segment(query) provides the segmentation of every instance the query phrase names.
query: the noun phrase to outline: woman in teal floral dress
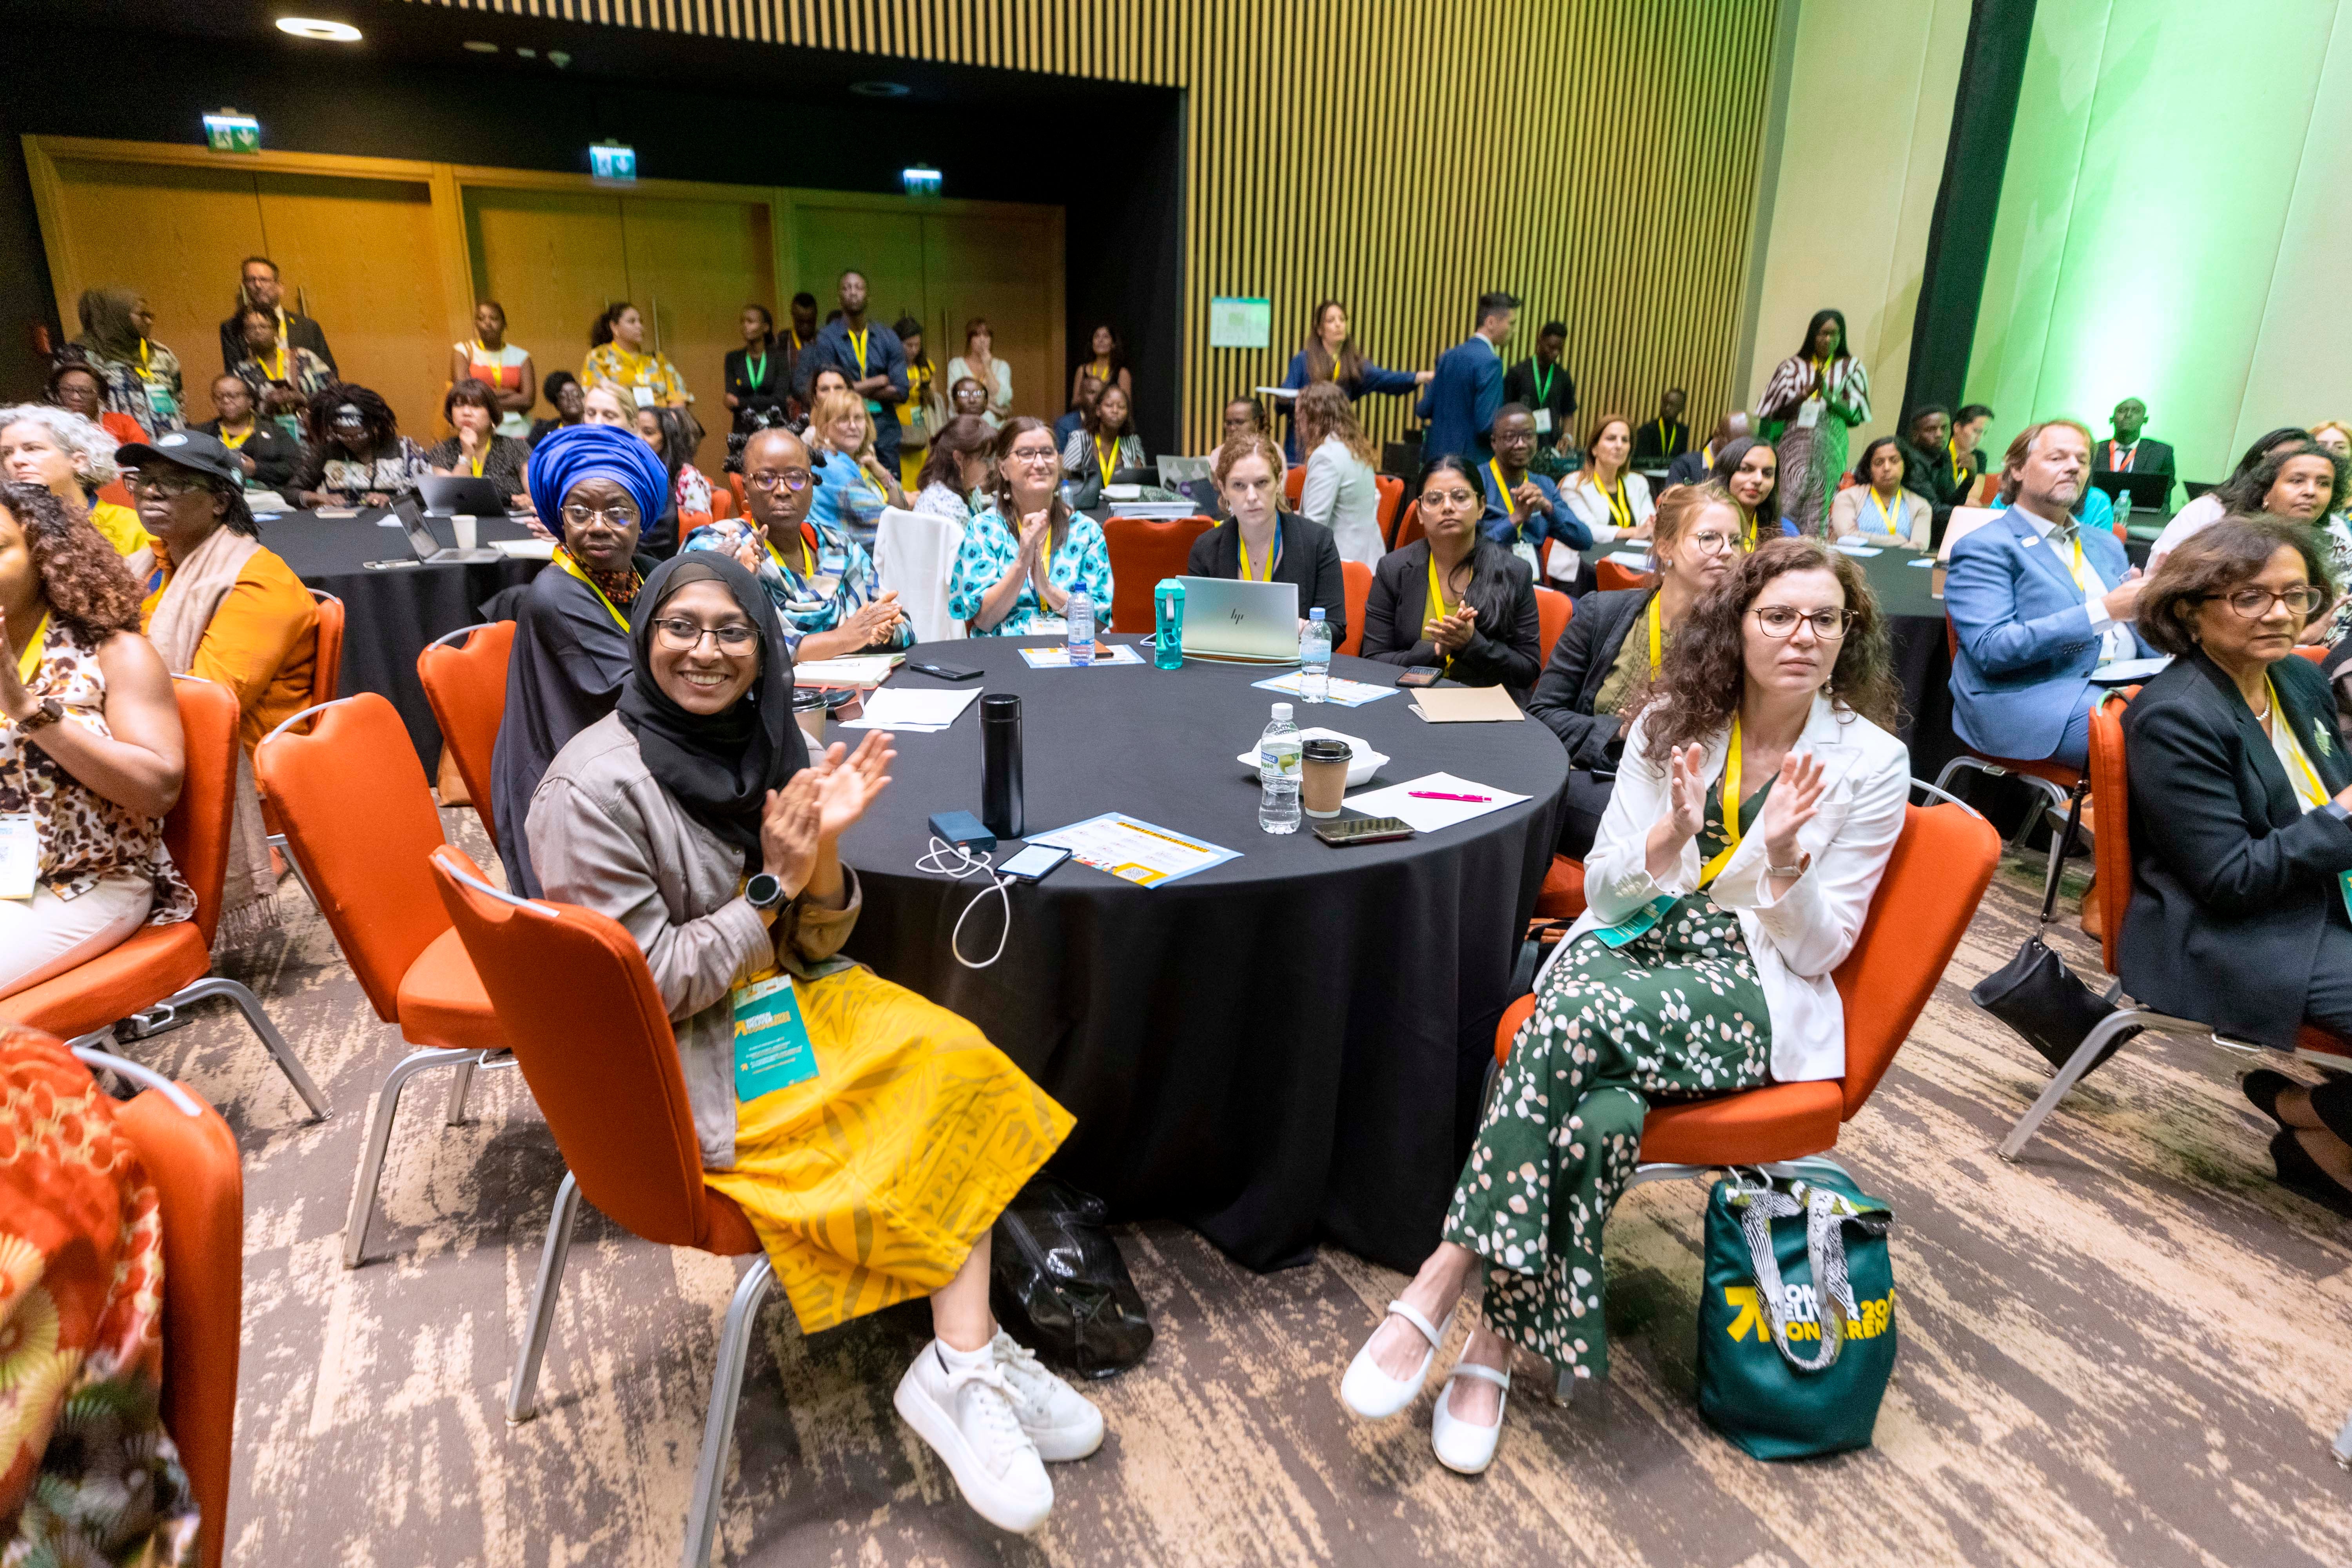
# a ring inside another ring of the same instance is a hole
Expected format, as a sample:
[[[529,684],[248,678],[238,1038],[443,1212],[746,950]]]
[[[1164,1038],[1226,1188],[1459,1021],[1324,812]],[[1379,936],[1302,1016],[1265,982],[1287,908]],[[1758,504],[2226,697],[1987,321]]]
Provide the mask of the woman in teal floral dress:
[[[1109,630],[1114,584],[1105,536],[1094,520],[1071,511],[1056,494],[1062,468],[1050,426],[1031,416],[1011,418],[998,433],[980,511],[971,521],[950,576],[947,606],[950,616],[966,623],[972,637],[1058,635],[1065,629],[1064,611],[1070,595],[1082,584],[1089,592],[1097,635]]]
[[[1830,975],[1852,949],[1904,820],[1909,755],[1894,735],[1895,694],[1883,621],[1857,566],[1814,540],[1781,539],[1746,555],[1689,616],[1629,732],[1620,775],[1585,871],[1589,907],[1538,978],[1536,1011],[1516,1037],[1448,1210],[1441,1243],[1347,1372],[1341,1395],[1355,1414],[1373,1420],[1398,1413],[1419,1394],[1458,1299],[1475,1269],[1485,1281],[1480,1317],[1433,1411],[1433,1445],[1442,1463],[1474,1475],[1492,1461],[1514,1344],[1580,1378],[1607,1373],[1602,1228],[1639,1163],[1643,1121],[1652,1103],[1843,1075],[1843,1008]]]

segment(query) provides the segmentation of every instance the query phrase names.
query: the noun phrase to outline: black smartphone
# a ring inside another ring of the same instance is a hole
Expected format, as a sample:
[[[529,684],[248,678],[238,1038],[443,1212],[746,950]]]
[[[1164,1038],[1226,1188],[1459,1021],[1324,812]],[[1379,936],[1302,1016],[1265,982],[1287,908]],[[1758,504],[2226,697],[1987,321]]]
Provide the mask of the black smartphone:
[[[996,868],[999,874],[1009,879],[1034,883],[1041,880],[1071,857],[1071,850],[1055,846],[1027,845]]]
[[[1422,688],[1434,686],[1443,677],[1443,672],[1434,667],[1419,667],[1404,670],[1398,678],[1396,683],[1399,688]]]
[[[939,679],[952,681],[962,681],[979,677],[982,672],[977,668],[942,665],[929,662],[908,661],[908,668]]]
[[[1338,818],[1314,822],[1313,830],[1318,837],[1334,847],[1411,837],[1414,830],[1401,818],[1392,816],[1376,817],[1359,816],[1344,816]]]

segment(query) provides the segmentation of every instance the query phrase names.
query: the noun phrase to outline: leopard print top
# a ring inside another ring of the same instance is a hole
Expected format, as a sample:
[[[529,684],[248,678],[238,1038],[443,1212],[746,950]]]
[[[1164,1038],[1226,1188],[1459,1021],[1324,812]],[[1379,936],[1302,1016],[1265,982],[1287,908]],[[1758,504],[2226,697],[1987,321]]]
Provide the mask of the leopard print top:
[[[116,871],[137,870],[150,877],[155,899],[148,924],[166,924],[191,920],[196,912],[196,898],[163,845],[163,819],[146,816],[108,800],[78,780],[37,744],[26,742],[13,726],[0,726],[0,815],[29,812],[35,817],[39,855],[37,879],[59,900],[71,900]],[[62,723],[81,725],[100,735],[110,735],[103,715],[105,683],[95,643],[52,618],[29,689],[36,697],[58,697],[66,710]]]

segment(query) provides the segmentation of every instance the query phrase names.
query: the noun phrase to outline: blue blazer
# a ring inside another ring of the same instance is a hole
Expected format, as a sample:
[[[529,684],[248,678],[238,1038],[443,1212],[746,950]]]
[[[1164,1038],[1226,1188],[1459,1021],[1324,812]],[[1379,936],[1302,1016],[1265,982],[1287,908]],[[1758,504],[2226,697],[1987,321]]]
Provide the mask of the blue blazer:
[[[1426,424],[1422,447],[1424,462],[1447,455],[1465,455],[1482,461],[1490,453],[1489,439],[1493,421],[1502,404],[1504,368],[1499,352],[1475,336],[1444,353],[1414,411]]]
[[[1952,679],[1956,731],[1968,744],[1991,755],[2041,761],[2053,755],[2096,668],[2102,640],[2084,615],[2086,598],[2056,545],[2039,537],[2026,515],[2011,508],[1960,541],[1953,549],[1946,583],[1946,610],[1958,638]],[[2130,566],[2123,545],[2109,532],[2085,527],[2079,533],[2086,562],[2109,584],[2120,584]],[[2154,654],[2134,629],[2133,639],[2140,658]]]
[[[1543,537],[1554,538],[1571,550],[1581,552],[1593,542],[1590,528],[1573,510],[1561,504],[1555,480],[1531,472],[1527,477],[1545,497],[1546,508],[1530,516],[1526,528],[1527,542],[1538,547]],[[1515,531],[1504,500],[1489,492],[1481,525],[1486,537],[1507,550],[1515,543]],[[1484,479],[1491,488],[1491,474]]]
[[[1415,391],[1414,373],[1388,370],[1366,361],[1362,365],[1362,376],[1357,381],[1338,383],[1352,403],[1372,394],[1401,395]],[[1294,422],[1295,400],[1281,400],[1280,414],[1285,425],[1284,447],[1286,460],[1294,465],[1300,461]],[[1302,390],[1309,384],[1305,350],[1296,351],[1281,385],[1295,390]]]

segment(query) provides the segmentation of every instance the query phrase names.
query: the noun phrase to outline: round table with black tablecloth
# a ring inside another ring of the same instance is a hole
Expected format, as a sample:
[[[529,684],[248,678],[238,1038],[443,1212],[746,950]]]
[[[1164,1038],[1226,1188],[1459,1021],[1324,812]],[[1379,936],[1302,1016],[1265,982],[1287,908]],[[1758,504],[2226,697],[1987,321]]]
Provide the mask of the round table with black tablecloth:
[[[307,586],[332,595],[344,604],[345,627],[339,691],[342,696],[371,690],[385,696],[399,711],[430,777],[439,758],[440,736],[415,670],[418,654],[435,638],[485,619],[478,607],[505,587],[527,582],[546,563],[528,557],[465,563],[420,563],[394,512],[370,508],[348,518],[298,511],[257,519],[260,542],[281,557]],[[477,526],[480,544],[532,537],[528,527],[502,520],[484,519]],[[448,520],[427,520],[441,545],[454,547],[455,538]],[[371,568],[370,563],[400,563]]]
[[[1853,556],[1877,599],[1887,626],[1894,674],[1902,689],[1904,720],[1896,733],[1911,751],[1912,775],[1931,781],[1949,758],[1962,749],[1953,731],[1949,657],[1943,600],[1936,594],[1937,572],[1916,551],[1877,546],[1877,554]],[[1648,546],[1640,541],[1594,545],[1581,553],[1589,566],[1619,552],[1643,554]]]
[[[971,1020],[1077,1118],[1054,1169],[1127,1215],[1185,1218],[1242,1263],[1264,1270],[1306,1260],[1318,1238],[1409,1270],[1432,1249],[1468,1142],[1519,938],[1549,858],[1552,803],[1566,775],[1563,752],[1538,722],[1425,724],[1403,692],[1358,707],[1294,705],[1299,723],[1353,734],[1391,758],[1374,784],[1399,784],[1437,770],[1532,797],[1465,824],[1406,840],[1331,848],[1308,831],[1274,837],[1257,827],[1258,780],[1235,759],[1254,750],[1278,694],[1251,685],[1282,670],[1192,661],[1176,671],[1144,665],[1031,670],[1018,651],[1050,640],[987,638],[928,646],[910,656],[983,670],[966,689],[1023,696],[1026,826],[1037,834],[1116,810],[1241,853],[1240,858],[1155,888],[1135,886],[1071,859],[1039,885],[1013,885],[1011,938],[994,966],[972,971],[950,954],[950,931],[982,883],[919,871],[931,814],[981,808],[982,753],[977,700],[946,731],[899,735],[892,784],[843,843],[864,893],[849,953]],[[1004,927],[994,894],[964,925],[963,952],[984,959]],[[1395,667],[1339,657],[1335,674],[1389,688]],[[950,684],[902,668],[890,684],[937,689]]]

